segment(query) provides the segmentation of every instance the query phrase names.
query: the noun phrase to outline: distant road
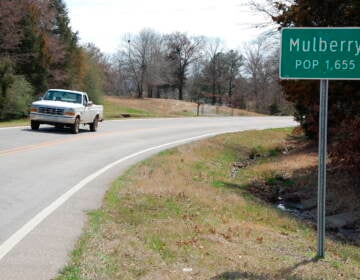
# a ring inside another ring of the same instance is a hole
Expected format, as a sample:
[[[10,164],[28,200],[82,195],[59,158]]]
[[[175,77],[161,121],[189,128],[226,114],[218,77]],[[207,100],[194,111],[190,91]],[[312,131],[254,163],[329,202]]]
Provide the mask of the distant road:
[[[39,131],[32,131],[27,127],[0,129],[0,279],[13,280],[11,279],[31,280],[52,279],[66,263],[68,256],[80,234],[86,220],[86,211],[100,207],[103,195],[110,183],[123,171],[131,165],[164,149],[217,134],[246,130],[296,126],[291,117],[225,117],[223,118],[201,118],[147,119],[108,121],[101,124],[97,133],[89,132],[87,127],[77,135],[72,135],[66,130],[57,130],[48,126],[41,127]]]

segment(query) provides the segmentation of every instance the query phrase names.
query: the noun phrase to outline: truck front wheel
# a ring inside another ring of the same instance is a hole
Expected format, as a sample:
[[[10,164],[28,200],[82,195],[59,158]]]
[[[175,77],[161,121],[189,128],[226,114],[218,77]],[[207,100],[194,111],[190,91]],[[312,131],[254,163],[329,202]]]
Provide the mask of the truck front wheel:
[[[33,121],[32,119],[31,124],[31,129],[34,130],[38,130],[40,126],[40,123],[36,121]]]
[[[75,120],[74,124],[72,125],[71,130],[73,134],[78,134],[79,132],[80,123],[80,119],[78,116]]]

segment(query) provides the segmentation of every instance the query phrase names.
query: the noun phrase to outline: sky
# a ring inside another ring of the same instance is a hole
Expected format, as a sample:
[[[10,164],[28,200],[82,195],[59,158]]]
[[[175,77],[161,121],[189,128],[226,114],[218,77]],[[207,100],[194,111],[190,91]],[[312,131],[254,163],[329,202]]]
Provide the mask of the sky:
[[[191,36],[201,35],[212,38],[220,38],[227,49],[236,49],[257,38],[265,30],[256,28],[254,26],[265,21],[270,21],[265,16],[255,12],[247,5],[247,0],[122,0],[65,0],[68,9],[73,31],[78,31],[82,43],[92,42],[104,52],[108,54],[114,53],[121,45],[125,34],[135,34],[146,27],[164,34],[176,31],[184,32]]]

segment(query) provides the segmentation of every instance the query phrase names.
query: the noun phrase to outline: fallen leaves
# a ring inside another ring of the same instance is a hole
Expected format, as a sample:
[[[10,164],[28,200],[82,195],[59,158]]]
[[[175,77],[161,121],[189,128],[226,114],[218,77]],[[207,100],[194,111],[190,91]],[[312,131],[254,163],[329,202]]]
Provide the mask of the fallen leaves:
[[[262,244],[263,243],[263,239],[265,238],[261,237],[258,237],[257,239],[256,237],[256,241],[258,244]]]
[[[180,240],[176,242],[176,244],[178,247],[189,246],[193,246],[197,244],[198,240],[197,238],[193,237],[193,238],[186,240]]]

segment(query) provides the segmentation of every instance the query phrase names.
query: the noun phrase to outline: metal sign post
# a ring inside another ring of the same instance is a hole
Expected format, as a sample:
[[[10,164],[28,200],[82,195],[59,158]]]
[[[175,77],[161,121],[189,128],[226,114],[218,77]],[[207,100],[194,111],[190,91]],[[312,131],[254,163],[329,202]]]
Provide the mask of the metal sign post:
[[[317,220],[317,257],[322,258],[325,256],[325,222],[326,190],[326,175],[327,141],[327,126],[328,104],[328,90],[329,80],[320,80],[320,95],[319,118],[319,148],[318,153],[319,157],[318,172],[318,197]]]

